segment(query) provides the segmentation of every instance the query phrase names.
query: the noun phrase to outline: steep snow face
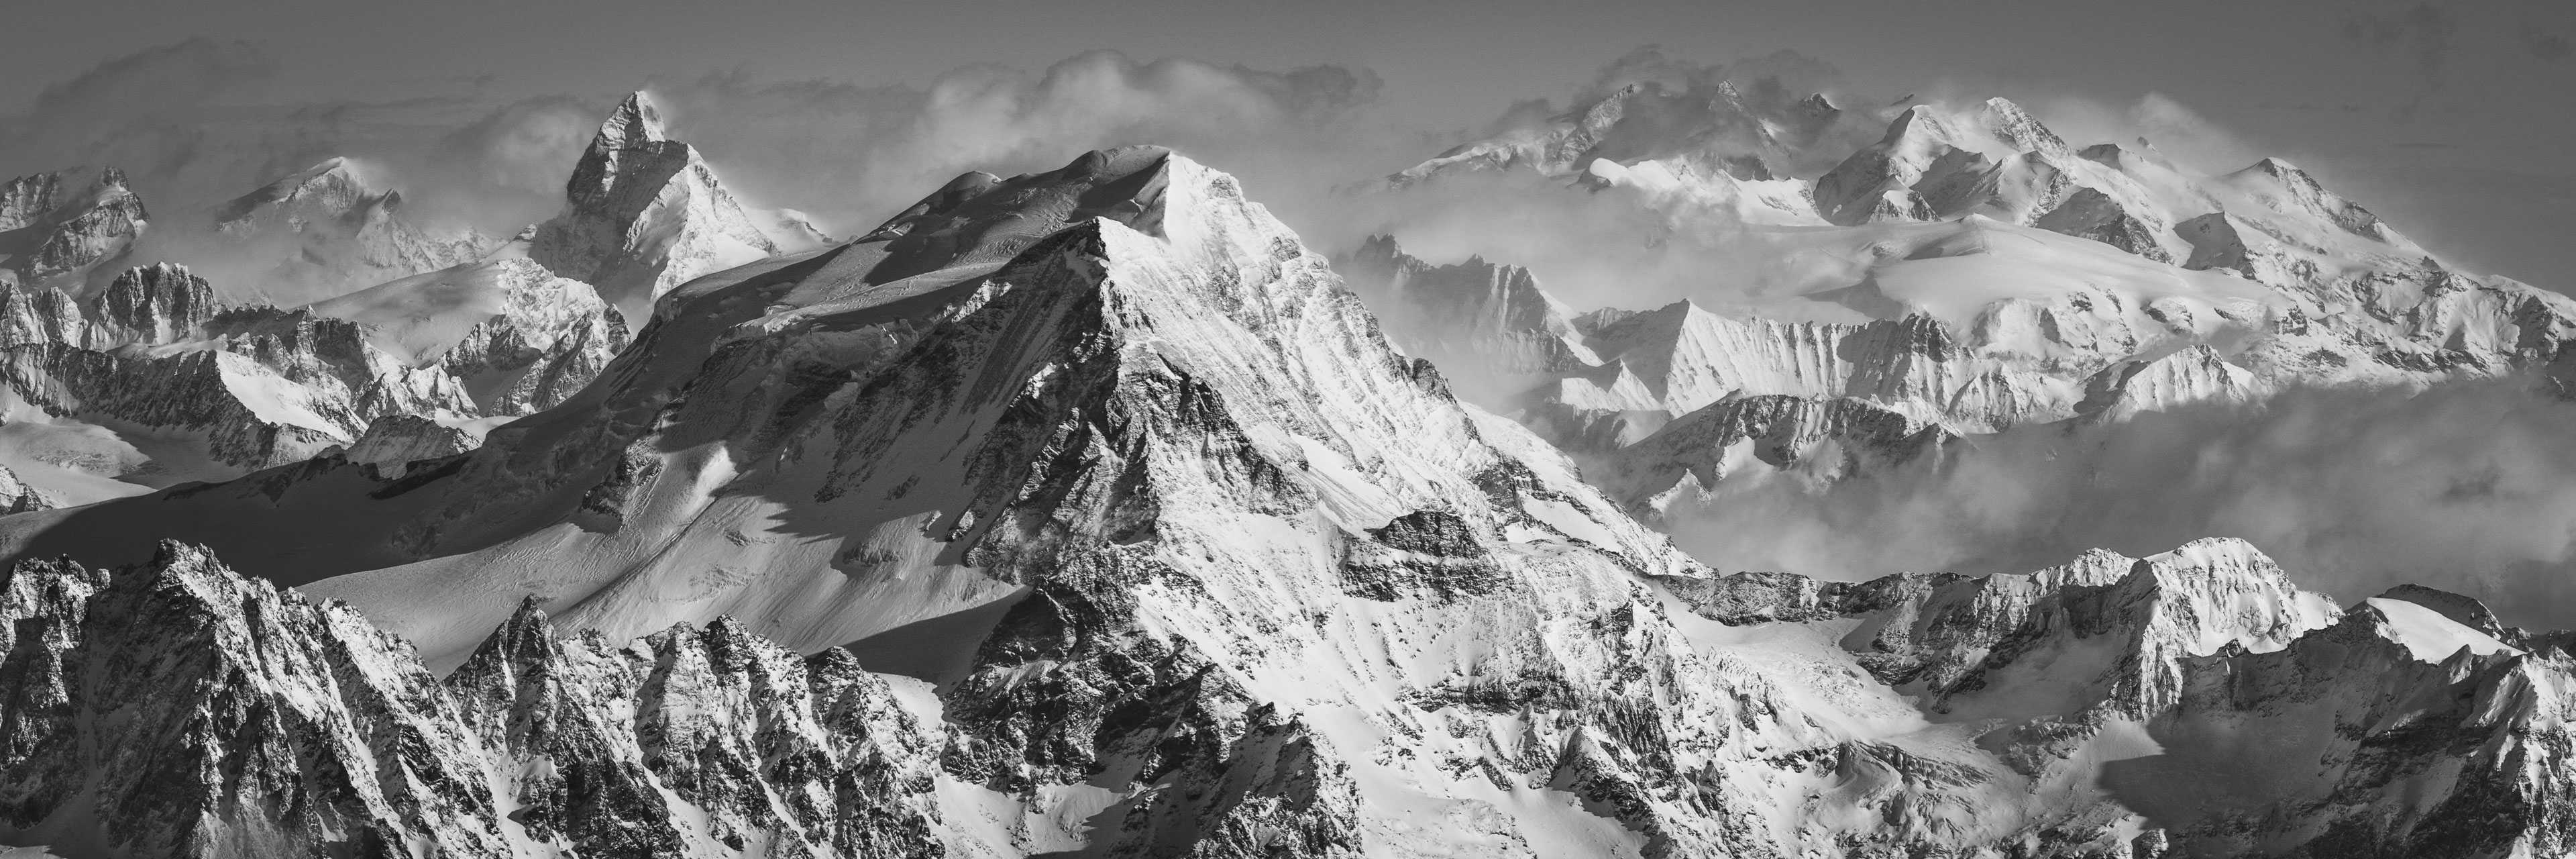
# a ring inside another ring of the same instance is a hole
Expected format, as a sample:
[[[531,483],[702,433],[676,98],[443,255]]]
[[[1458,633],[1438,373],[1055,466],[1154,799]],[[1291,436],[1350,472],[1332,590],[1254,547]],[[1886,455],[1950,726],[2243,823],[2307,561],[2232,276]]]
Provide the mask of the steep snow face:
[[[22,176],[0,186],[0,280],[36,288],[59,288],[86,296],[86,280],[93,271],[113,268],[145,228],[148,216],[141,201],[126,185],[124,173],[112,167],[75,169]]]
[[[567,204],[564,211],[538,228],[527,254],[555,274],[590,284],[631,322],[646,318],[655,299],[690,279],[781,253],[782,249],[803,249],[818,235],[807,223],[754,214],[731,195],[692,146],[668,138],[652,100],[641,92],[630,95],[612,112],[577,165],[566,188]]]
[[[366,286],[471,261],[482,255],[492,241],[469,229],[435,228],[415,222],[404,213],[401,194],[373,183],[364,165],[345,158],[331,158],[229,202],[213,213],[214,228],[237,252],[276,262],[256,277],[259,287],[272,295],[335,296]]]

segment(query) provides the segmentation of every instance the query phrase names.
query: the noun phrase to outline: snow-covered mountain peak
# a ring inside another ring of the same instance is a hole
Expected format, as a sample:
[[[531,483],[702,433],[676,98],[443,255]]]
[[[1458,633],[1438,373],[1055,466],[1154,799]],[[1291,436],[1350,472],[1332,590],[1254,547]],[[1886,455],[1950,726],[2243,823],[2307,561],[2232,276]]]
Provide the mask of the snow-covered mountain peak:
[[[211,213],[212,224],[232,257],[263,262],[224,273],[258,285],[267,294],[305,300],[338,296],[384,282],[466,262],[484,253],[493,242],[469,227],[421,223],[405,211],[400,190],[386,186],[378,171],[353,158],[333,157],[228,202]]]
[[[149,215],[119,168],[109,167],[79,167],[18,177],[0,186],[0,280],[44,288],[57,288],[88,295],[91,273],[108,271],[129,252],[148,224]]]
[[[656,108],[646,93],[639,91],[626,96],[603,120],[577,166],[566,193],[575,206],[603,204],[619,183],[640,172],[675,171],[695,159],[695,149],[668,137]],[[654,179],[644,179],[644,187],[655,187]]]
[[[345,157],[332,157],[236,199],[219,208],[214,218],[219,228],[231,231],[254,228],[254,219],[365,218],[369,208],[399,209],[399,192],[377,187],[358,163]]]
[[[659,107],[646,92],[637,91],[624,98],[604,121],[592,145],[593,150],[638,148],[670,140],[661,119]]]
[[[2218,181],[2246,195],[2265,209],[2313,222],[2319,221],[2352,235],[2389,246],[2389,254],[2423,256],[2423,250],[2361,206],[2328,190],[2311,174],[2283,160],[2267,157],[2244,169],[2219,177]],[[2275,232],[2287,232],[2281,226]]]
[[[1923,145],[1949,142],[1955,135],[1938,110],[1929,104],[1915,104],[1897,112],[1889,122],[1880,142],[1885,145],[1893,146],[1910,144]]]
[[[807,223],[745,206],[729,191],[693,146],[668,137],[650,97],[640,91],[625,98],[604,120],[566,185],[566,209],[537,228],[529,256],[558,275],[591,284],[631,321],[645,320],[655,299],[695,277],[808,246],[821,236]]]
[[[2053,156],[2062,156],[2072,152],[2070,145],[2017,103],[1995,96],[1981,103],[1977,112],[1981,127],[1989,134],[2023,152],[2037,152]]]
[[[867,275],[871,283],[883,283],[957,265],[997,265],[1053,231],[1093,218],[1106,218],[1152,234],[1160,234],[1165,216],[1163,195],[1176,159],[1187,170],[1206,170],[1158,146],[1131,146],[1085,153],[1059,169],[1003,179],[981,171],[966,172],[865,235],[858,243],[878,248],[882,255]]]

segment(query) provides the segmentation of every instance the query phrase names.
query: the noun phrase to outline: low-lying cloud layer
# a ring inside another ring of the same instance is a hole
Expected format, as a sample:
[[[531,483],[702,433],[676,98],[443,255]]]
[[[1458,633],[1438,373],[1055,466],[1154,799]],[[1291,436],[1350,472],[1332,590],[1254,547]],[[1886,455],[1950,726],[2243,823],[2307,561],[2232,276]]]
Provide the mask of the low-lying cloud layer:
[[[2509,622],[2556,628],[2576,620],[2576,432],[2576,405],[2537,392],[2524,382],[2491,382],[2440,386],[2411,397],[2387,391],[2317,390],[2291,392],[2258,407],[2204,407],[2141,415],[2134,422],[2075,430],[2035,426],[1970,440],[1933,459],[1824,487],[1782,474],[1726,482],[1707,506],[1675,513],[1675,540],[1702,559],[1725,569],[1778,569],[1851,579],[1905,570],[1983,573],[2037,570],[2092,546],[2145,555],[2205,536],[2243,537],[2273,556],[2301,585],[2353,600],[2411,581],[2489,599]]]

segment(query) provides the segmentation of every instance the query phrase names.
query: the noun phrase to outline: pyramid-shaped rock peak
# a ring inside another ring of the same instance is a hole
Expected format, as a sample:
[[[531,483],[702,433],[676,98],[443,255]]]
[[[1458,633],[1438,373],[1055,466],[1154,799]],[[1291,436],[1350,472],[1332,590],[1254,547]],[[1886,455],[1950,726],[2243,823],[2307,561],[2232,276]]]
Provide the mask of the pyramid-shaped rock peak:
[[[566,209],[538,228],[529,256],[561,276],[589,283],[631,320],[643,320],[655,299],[693,278],[780,253],[782,247],[762,222],[767,215],[749,210],[734,197],[692,146],[668,138],[650,96],[640,92],[629,96],[608,115],[566,185]]]
[[[631,147],[668,140],[658,109],[646,93],[640,91],[628,95],[610,115],[601,129],[593,146]]]

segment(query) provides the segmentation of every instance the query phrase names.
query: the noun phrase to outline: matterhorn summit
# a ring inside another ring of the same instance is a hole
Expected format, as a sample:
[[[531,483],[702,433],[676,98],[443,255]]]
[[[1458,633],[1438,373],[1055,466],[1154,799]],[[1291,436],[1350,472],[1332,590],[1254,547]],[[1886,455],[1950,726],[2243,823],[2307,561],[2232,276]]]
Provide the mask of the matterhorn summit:
[[[695,148],[668,137],[651,96],[637,91],[620,103],[603,123],[566,186],[566,206],[560,214],[537,228],[528,255],[558,275],[591,284],[632,323],[641,323],[655,298],[696,277],[780,253],[783,249],[809,247],[820,234],[801,220],[748,209],[728,191]]]

